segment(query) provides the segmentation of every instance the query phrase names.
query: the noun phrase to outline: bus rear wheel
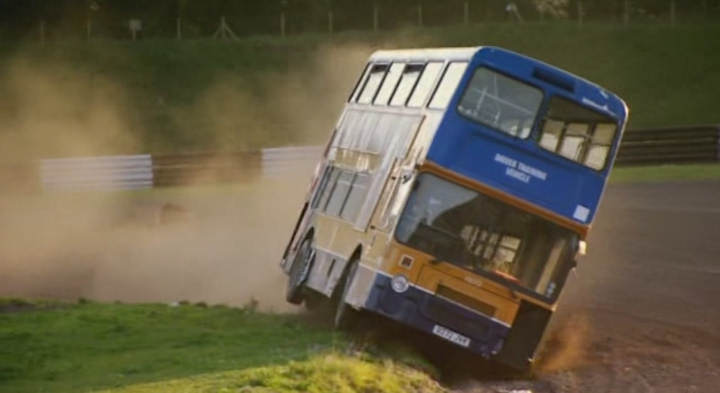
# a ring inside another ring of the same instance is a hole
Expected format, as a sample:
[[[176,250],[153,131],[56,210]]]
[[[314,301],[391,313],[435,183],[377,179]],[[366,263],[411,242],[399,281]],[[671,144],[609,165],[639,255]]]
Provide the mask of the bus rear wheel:
[[[358,260],[354,258],[350,262],[348,267],[342,277],[335,291],[336,295],[337,306],[335,312],[334,321],[334,327],[339,330],[346,330],[355,325],[359,312],[351,307],[346,301],[347,296],[358,267]]]
[[[304,296],[304,285],[309,275],[312,263],[313,255],[311,241],[311,237],[304,240],[294,258],[289,274],[286,295],[286,299],[289,303],[296,304],[302,303]]]

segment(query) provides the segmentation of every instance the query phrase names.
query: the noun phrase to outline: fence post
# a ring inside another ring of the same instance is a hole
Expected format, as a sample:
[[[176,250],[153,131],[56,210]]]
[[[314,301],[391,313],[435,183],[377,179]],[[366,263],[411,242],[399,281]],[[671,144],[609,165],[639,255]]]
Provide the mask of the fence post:
[[[584,15],[583,5],[581,0],[578,0],[577,3],[578,24],[579,27],[582,27],[583,23],[583,13]]]
[[[182,24],[181,19],[179,16],[176,20],[176,39],[178,40],[182,40]]]
[[[334,32],[334,25],[333,21],[334,17],[333,12],[334,11],[330,10],[328,12],[328,33],[331,34]]]
[[[464,24],[467,25],[469,24],[469,11],[470,13],[469,6],[469,2],[467,1],[464,2],[463,12],[463,16]]]
[[[373,3],[373,31],[377,32],[379,28],[379,12],[378,8],[377,3]]]
[[[716,158],[719,163],[720,161],[720,126],[719,124],[716,128],[717,135],[716,152]]]
[[[92,25],[91,18],[88,17],[87,21],[86,22],[86,35],[88,42],[91,38],[92,30]]]
[[[624,7],[623,22],[626,27],[629,23],[630,17],[630,5],[629,0],[625,0],[624,3]]]
[[[670,22],[672,26],[674,26],[676,22],[676,5],[674,0],[670,0]]]
[[[286,11],[282,10],[280,16],[280,34],[283,39],[286,35],[286,19],[285,12]]]
[[[42,20],[40,22],[40,39],[41,47],[44,47],[45,45],[45,22],[46,21]]]
[[[417,23],[419,27],[422,27],[423,25],[423,13],[422,4],[420,3],[418,3],[417,8]]]

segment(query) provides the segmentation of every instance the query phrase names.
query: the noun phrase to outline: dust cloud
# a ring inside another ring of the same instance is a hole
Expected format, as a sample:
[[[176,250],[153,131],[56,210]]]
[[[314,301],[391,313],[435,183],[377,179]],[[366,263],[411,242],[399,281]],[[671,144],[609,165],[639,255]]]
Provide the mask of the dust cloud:
[[[7,163],[63,156],[83,156],[95,154],[121,154],[138,150],[137,126],[128,120],[126,93],[120,84],[95,74],[87,75],[61,64],[41,64],[19,55],[3,68],[0,78],[0,92],[4,96],[0,108],[0,162]]]
[[[3,225],[0,229],[0,287],[4,296],[57,297],[71,299],[82,297],[107,301],[186,301],[241,305],[253,298],[258,300],[261,307],[284,310],[284,278],[278,265],[281,253],[301,201],[305,176],[299,176],[297,181],[266,180],[240,186],[214,186],[109,194],[84,193],[44,195],[33,197],[4,197],[0,203]],[[178,208],[171,214],[162,211],[169,203]]]
[[[355,83],[363,69],[368,56],[372,53],[373,47],[365,45],[324,45],[314,50],[312,57],[300,63],[290,65],[286,73],[275,70],[262,70],[251,76],[233,73],[222,73],[186,107],[181,107],[172,111],[174,126],[184,134],[190,135],[201,130],[205,144],[217,151],[227,151],[229,146],[242,149],[283,145],[319,145],[325,143]]]
[[[263,309],[285,311],[294,309],[284,301],[285,277],[278,265],[308,186],[314,163],[271,177],[261,177],[239,184],[208,185],[206,178],[194,185],[139,191],[101,192],[9,192],[3,184],[0,196],[0,295],[73,299],[81,297],[103,301],[152,302],[184,301],[241,305],[255,299]],[[144,151],[138,126],[127,113],[132,111],[120,82],[95,76],[91,81],[82,73],[56,65],[39,65],[20,58],[1,75],[7,99],[0,108],[0,148],[5,162],[35,162],[38,158],[138,153]],[[268,138],[275,124],[296,124],[290,139],[298,145],[324,143],[371,49],[335,46],[317,49],[317,55],[303,70],[259,77],[264,97],[261,101],[233,85],[231,75],[206,89],[191,107],[175,115],[178,122],[192,126],[198,118],[215,126],[207,134],[218,147],[242,143],[272,145],[272,141],[251,138]]]
[[[571,315],[559,315],[551,324],[548,339],[543,344],[540,350],[538,367],[540,371],[548,373],[578,367],[584,363],[590,351],[589,346],[589,342],[592,336],[590,318],[584,313],[575,313]]]

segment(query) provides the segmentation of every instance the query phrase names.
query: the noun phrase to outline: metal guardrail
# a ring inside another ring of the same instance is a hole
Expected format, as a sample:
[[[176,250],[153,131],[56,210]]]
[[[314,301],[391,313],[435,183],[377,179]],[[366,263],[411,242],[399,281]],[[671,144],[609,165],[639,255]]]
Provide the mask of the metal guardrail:
[[[261,167],[263,176],[269,176],[287,173],[293,171],[307,171],[311,170],[321,158],[323,151],[323,146],[305,146],[301,147],[292,147],[268,148],[262,150]]]
[[[322,146],[300,146],[272,148],[240,153],[189,153],[181,154],[62,158],[40,160],[38,165],[16,165],[3,167],[0,173],[0,181],[3,185],[15,183],[27,185],[38,181],[43,190],[100,190],[131,189],[214,182],[240,182],[256,178],[296,173],[309,174],[322,153]],[[720,162],[720,125],[631,130],[626,131],[616,159],[616,165],[646,165],[680,163]]]
[[[300,146],[298,147],[289,147],[269,148],[255,151],[236,153],[196,153],[153,156],[153,171],[156,186],[162,186],[216,182],[233,182],[244,181],[261,176],[265,177],[283,174],[294,171],[309,172],[322,155],[322,147],[316,146]]]
[[[153,186],[153,180],[152,159],[150,155],[128,155],[124,156],[88,157],[45,159],[40,161],[39,169],[40,173],[40,182],[44,190],[100,190],[149,188]]]
[[[188,184],[247,181],[260,176],[265,177],[290,173],[309,173],[321,155],[323,147],[315,146],[269,148],[256,151],[233,153],[198,153],[93,157],[63,158],[39,160],[39,182],[43,190],[106,190],[147,188]]]
[[[616,160],[616,165],[642,165],[684,163],[720,162],[720,125],[708,125],[704,126],[681,127],[654,129],[639,129],[626,131],[621,144]]]
[[[155,186],[166,186],[201,183],[224,182],[235,182],[252,179],[259,173],[261,166],[261,152],[229,153],[207,153],[192,153],[159,155],[153,156],[153,170]]]

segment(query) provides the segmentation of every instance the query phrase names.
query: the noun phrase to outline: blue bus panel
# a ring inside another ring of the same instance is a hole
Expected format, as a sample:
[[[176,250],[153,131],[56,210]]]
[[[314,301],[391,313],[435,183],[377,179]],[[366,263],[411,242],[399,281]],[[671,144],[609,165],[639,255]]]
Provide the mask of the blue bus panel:
[[[536,60],[500,48],[484,47],[475,54],[451,101],[429,149],[427,159],[436,164],[557,214],[582,225],[589,225],[593,219],[609,173],[627,117],[627,107],[617,96],[581,78]],[[524,138],[507,134],[466,117],[457,110],[466,87],[479,67],[487,68],[541,90],[543,97],[529,136]],[[539,146],[539,125],[552,97],[560,97],[612,120],[617,127],[615,138],[610,147],[606,164],[599,170],[575,162]]]

